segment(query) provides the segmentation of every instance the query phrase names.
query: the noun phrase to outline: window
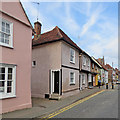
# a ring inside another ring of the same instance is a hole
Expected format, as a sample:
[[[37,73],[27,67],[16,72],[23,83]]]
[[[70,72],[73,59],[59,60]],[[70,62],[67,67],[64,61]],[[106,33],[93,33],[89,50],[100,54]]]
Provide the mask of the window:
[[[75,73],[74,72],[70,72],[70,84],[75,84]]]
[[[70,62],[75,63],[75,49],[74,51],[71,47],[70,49]]]
[[[0,45],[9,47],[13,47],[12,43],[13,41],[13,24],[12,23],[0,18]]]
[[[82,84],[85,84],[85,75],[83,73],[82,78]]]
[[[94,62],[92,65],[92,69],[94,69]]]
[[[86,58],[87,57],[83,56],[83,65],[86,65]]]
[[[91,74],[88,74],[88,82],[92,82],[91,78]]]
[[[88,58],[88,67],[90,67],[90,60]]]
[[[97,69],[97,64],[95,67],[96,71]]]
[[[32,67],[35,67],[36,65],[36,61],[33,61],[32,63]]]
[[[4,64],[6,65],[0,65],[0,99],[5,98],[14,97],[15,95],[15,82],[16,70],[16,66],[12,65],[8,65]]]

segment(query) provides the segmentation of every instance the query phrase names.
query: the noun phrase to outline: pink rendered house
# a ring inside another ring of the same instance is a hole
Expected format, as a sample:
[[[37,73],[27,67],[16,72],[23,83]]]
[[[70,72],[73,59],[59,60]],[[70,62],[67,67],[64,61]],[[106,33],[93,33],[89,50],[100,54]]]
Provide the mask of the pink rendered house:
[[[32,106],[31,103],[31,53],[32,47],[31,49],[32,37],[32,28],[30,23],[26,15],[21,3],[19,1],[17,2],[2,2],[0,9],[0,114],[16,110],[25,108],[29,108]]]

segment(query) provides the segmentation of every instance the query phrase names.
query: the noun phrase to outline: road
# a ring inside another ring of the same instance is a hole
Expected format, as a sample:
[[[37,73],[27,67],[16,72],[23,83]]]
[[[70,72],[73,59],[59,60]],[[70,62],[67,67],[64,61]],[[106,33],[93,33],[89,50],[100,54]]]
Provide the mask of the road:
[[[48,118],[118,118],[118,87],[116,86],[114,90],[111,89],[102,91],[101,93],[95,94],[95,95],[80,102],[73,104],[75,105],[69,106],[63,110],[63,109],[58,111],[57,113],[57,111],[54,113],[50,114]]]

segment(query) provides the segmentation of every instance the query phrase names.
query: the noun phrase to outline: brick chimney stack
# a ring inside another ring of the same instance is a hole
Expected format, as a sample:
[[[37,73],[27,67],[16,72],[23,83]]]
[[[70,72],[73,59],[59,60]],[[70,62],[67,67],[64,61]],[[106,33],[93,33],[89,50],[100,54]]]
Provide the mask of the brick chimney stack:
[[[104,61],[105,63],[104,59],[104,55],[103,57],[103,65],[105,65],[105,64]]]
[[[37,21],[37,22],[34,23],[34,32],[35,30],[34,36],[34,40],[37,40],[40,36],[41,32],[41,28],[42,24],[41,23]]]

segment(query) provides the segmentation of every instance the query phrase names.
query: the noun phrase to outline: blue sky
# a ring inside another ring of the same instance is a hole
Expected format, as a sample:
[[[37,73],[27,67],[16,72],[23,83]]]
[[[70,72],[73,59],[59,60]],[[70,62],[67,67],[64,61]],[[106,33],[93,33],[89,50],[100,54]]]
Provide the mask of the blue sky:
[[[30,2],[22,2],[22,3],[27,14],[33,26],[34,23],[37,19],[37,14],[39,14],[39,20],[42,24],[42,33],[46,32],[53,29],[56,26],[60,27],[78,46],[87,52],[90,56],[94,56],[96,58],[104,56],[105,57],[105,61],[111,65],[112,65],[112,61],[114,66],[114,67],[118,67],[118,3],[116,2],[40,2],[39,8],[39,10],[37,5],[29,1]]]

